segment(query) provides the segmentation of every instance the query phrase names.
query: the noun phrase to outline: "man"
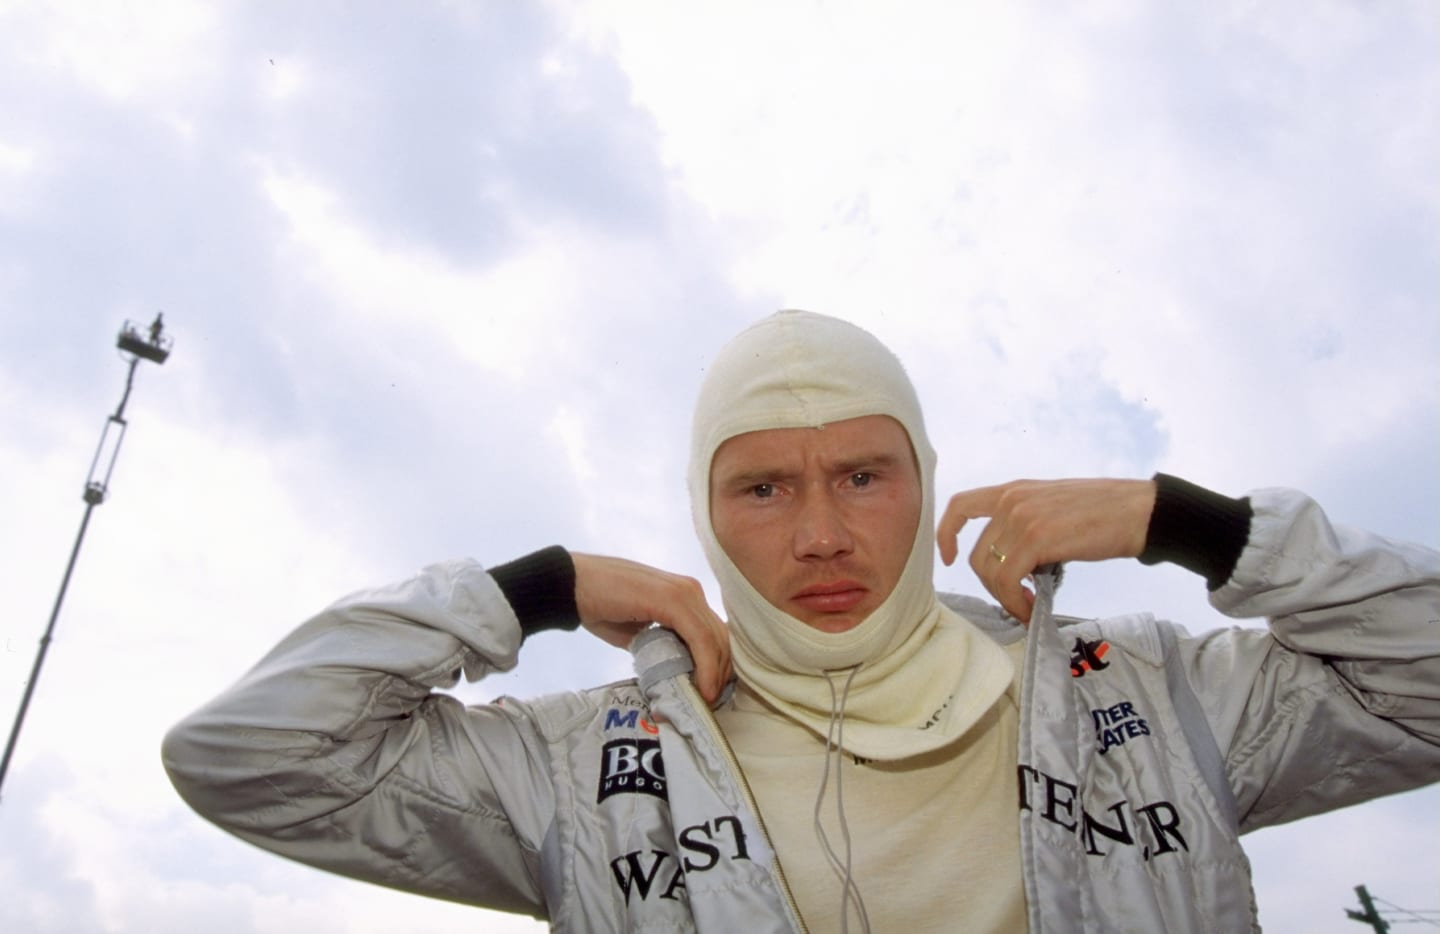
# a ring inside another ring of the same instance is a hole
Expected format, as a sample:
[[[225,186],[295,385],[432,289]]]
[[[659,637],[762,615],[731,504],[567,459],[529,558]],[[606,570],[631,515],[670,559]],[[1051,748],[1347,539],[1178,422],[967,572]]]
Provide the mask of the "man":
[[[1024,482],[962,493],[950,499],[937,528],[942,560],[955,561],[957,532],[969,519],[988,518],[970,563],[1003,608],[933,591],[934,457],[912,387],[896,359],[868,333],[830,317],[782,311],[736,337],[712,365],[696,406],[689,481],[696,528],[722,591],[729,626],[709,609],[696,582],[621,560],[548,549],[487,571],[469,560],[432,565],[411,581],[345,598],[291,634],[237,684],[170,732],[163,755],[175,785],[198,811],[239,836],[292,858],[402,889],[549,918],[555,930],[602,931],[647,927],[717,931],[872,930],[1218,931],[1254,927],[1248,869],[1237,834],[1440,779],[1440,555],[1332,526],[1302,494],[1267,490],[1237,501],[1173,480]],[[1234,616],[1270,617],[1270,630],[1230,630],[1192,639],[1146,616],[1097,621],[1057,620],[1051,609],[1057,562],[1125,557],[1176,561],[1206,576],[1214,606]],[[466,708],[433,689],[515,665],[523,637],[540,629],[579,626],[636,654],[637,680],[563,696]]]

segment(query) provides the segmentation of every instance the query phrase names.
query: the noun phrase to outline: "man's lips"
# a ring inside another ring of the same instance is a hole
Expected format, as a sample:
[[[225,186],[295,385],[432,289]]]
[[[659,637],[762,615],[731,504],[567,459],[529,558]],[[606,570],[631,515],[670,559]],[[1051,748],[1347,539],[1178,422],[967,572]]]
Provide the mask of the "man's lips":
[[[791,597],[792,601],[812,612],[831,613],[843,613],[855,608],[868,595],[868,589],[858,582],[847,580],[841,580],[822,583],[805,588]]]

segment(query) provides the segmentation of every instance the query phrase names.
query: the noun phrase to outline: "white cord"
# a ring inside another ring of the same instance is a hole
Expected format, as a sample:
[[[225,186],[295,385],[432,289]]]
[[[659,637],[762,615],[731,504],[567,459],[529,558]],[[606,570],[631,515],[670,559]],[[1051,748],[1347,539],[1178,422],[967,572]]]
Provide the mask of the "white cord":
[[[852,844],[843,802],[843,736],[844,710],[850,688],[859,666],[850,670],[837,706],[834,685],[829,672],[824,672],[831,696],[831,716],[827,727],[826,746],[821,784],[816,799],[813,821],[815,831],[833,871],[842,882],[841,913],[841,934],[848,934],[849,905],[853,902],[865,934],[870,932],[867,910],[852,872]],[[836,762],[837,814],[845,850],[845,856],[842,861],[831,844],[820,819],[823,797],[828,784],[832,751]]]

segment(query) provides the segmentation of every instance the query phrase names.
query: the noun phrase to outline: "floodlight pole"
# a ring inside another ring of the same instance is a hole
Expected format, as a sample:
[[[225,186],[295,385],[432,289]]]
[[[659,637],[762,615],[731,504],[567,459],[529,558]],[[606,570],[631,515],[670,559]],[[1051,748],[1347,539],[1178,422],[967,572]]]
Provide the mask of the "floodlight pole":
[[[86,507],[46,629],[42,637],[0,765],[0,789],[3,784],[37,682],[47,653],[61,608],[93,510],[105,500],[110,480],[127,424],[123,414],[132,389],[136,368],[142,358],[162,365],[168,357],[173,342],[163,331],[163,315],[158,314],[144,335],[128,321],[123,325],[116,346],[130,357],[124,392],[115,412],[108,417],[93,459],[83,494]]]
[[[1377,934],[1386,934],[1389,930],[1389,925],[1380,915],[1366,886],[1362,884],[1354,888],[1354,889],[1365,911],[1359,912],[1346,908],[1346,914],[1349,919],[1370,924]]]

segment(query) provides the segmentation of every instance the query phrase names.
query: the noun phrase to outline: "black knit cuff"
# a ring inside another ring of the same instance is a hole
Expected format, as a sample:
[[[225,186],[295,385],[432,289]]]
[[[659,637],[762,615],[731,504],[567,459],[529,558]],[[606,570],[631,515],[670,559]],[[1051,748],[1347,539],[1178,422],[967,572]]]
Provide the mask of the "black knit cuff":
[[[1249,538],[1253,511],[1249,498],[1233,499],[1172,476],[1158,473],[1154,476],[1157,487],[1156,501],[1149,523],[1145,548],[1139,558],[1142,563],[1153,564],[1169,561],[1205,577],[1209,590],[1216,590],[1230,578]]]
[[[580,624],[575,598],[575,571],[573,561],[568,551],[559,546],[550,546],[510,562],[489,569],[490,574],[500,588],[519,620],[523,635],[527,637],[541,631],[552,629],[575,630]]]

